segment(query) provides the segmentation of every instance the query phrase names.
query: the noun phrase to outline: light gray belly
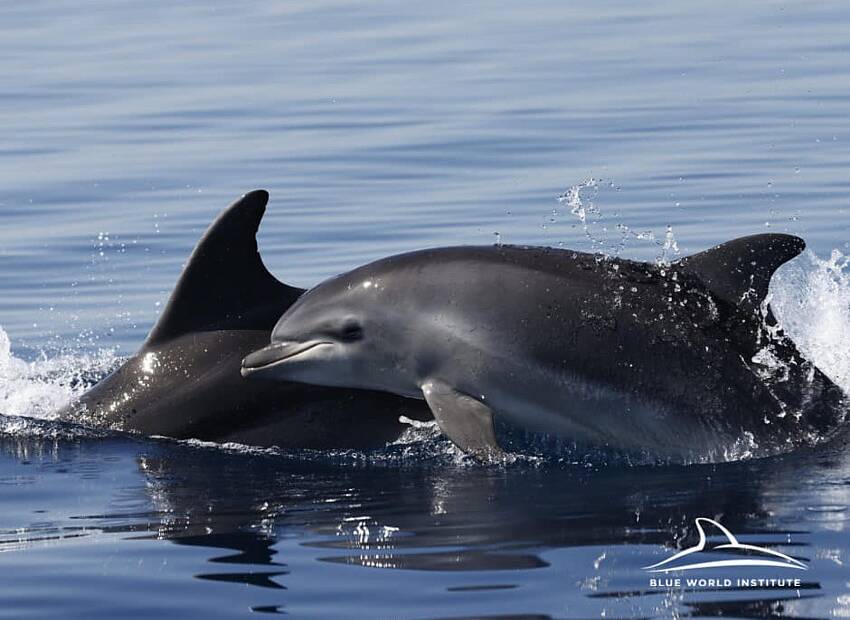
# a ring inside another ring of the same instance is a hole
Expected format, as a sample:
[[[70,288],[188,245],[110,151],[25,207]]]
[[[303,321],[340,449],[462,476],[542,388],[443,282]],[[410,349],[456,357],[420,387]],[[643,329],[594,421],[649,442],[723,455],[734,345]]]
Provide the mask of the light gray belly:
[[[678,403],[667,403],[637,393],[628,386],[620,387],[586,380],[575,374],[555,373],[545,368],[522,364],[514,365],[499,363],[478,372],[474,383],[465,390],[488,405],[499,419],[519,428],[568,440],[626,450],[648,451],[663,456],[675,455],[698,458],[704,455],[722,459],[723,453],[737,450],[740,438],[731,436],[725,432],[722,424],[713,424],[697,412],[684,411]]]

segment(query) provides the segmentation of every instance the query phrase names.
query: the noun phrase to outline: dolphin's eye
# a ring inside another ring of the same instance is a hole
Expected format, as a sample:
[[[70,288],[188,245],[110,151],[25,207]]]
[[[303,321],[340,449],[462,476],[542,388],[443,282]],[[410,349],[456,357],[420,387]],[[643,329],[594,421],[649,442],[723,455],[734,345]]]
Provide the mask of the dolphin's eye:
[[[363,335],[363,330],[361,325],[355,321],[349,321],[344,324],[340,333],[340,336],[343,341],[352,342],[362,339]]]

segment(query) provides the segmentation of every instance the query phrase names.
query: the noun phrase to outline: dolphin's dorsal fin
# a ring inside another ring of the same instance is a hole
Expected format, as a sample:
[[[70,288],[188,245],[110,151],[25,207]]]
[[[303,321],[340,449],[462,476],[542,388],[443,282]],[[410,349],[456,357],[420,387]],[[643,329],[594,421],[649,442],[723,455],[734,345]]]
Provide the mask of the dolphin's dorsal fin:
[[[190,332],[220,329],[247,329],[270,330],[280,316],[304,290],[284,285],[269,273],[262,261],[257,248],[256,234],[269,197],[265,190],[256,190],[245,195],[222,212],[209,228],[194,249],[162,314],[149,335],[146,346],[154,345]]]
[[[768,293],[768,288],[771,277],[781,265],[799,255],[805,248],[805,242],[798,237],[785,234],[760,234],[733,240],[710,249],[680,260],[677,264],[685,270],[696,275],[716,296],[730,304],[750,310],[757,310]]]

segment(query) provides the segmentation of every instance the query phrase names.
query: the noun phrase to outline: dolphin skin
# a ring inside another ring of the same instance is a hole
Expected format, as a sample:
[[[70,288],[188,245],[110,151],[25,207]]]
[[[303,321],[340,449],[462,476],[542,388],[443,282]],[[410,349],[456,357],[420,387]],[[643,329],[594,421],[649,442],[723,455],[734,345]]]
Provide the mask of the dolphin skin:
[[[240,373],[241,358],[269,341],[271,330],[283,308],[287,308],[305,291],[281,283],[267,271],[259,255],[255,236],[268,200],[267,192],[260,190],[248,193],[220,214],[195,248],[163,312],[139,351],[61,412],[59,418],[87,425],[145,434],[287,448],[377,448],[397,438],[407,426],[398,421],[401,414],[414,419],[431,419],[424,405],[386,393],[284,383],[245,382]]]
[[[817,442],[841,425],[847,406],[844,393],[801,355],[781,329],[765,301],[771,276],[779,266],[804,251],[804,241],[789,235],[767,234],[737,239],[666,266],[553,248],[497,245],[428,249],[382,259],[319,284],[286,310],[272,332],[271,344],[244,359],[242,374],[322,385],[382,390],[427,401],[442,431],[463,450],[485,459],[501,455],[493,416],[528,431],[541,432],[578,443],[684,461],[724,460],[770,454]]]

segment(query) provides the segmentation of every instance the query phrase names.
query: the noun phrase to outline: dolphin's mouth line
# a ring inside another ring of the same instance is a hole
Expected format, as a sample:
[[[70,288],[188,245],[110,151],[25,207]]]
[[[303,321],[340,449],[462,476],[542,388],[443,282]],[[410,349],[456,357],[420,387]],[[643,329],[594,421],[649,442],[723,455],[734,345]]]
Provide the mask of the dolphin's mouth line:
[[[245,376],[280,365],[319,346],[333,344],[326,341],[309,341],[300,343],[273,344],[248,355],[242,361],[241,375]]]

